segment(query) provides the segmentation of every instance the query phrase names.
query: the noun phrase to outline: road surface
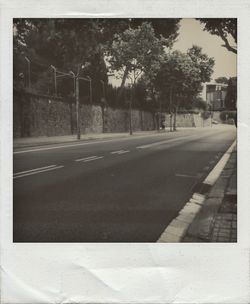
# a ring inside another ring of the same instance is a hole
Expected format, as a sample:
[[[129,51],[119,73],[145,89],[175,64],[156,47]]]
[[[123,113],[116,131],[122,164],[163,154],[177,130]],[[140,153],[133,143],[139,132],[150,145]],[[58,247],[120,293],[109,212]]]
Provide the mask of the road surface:
[[[14,191],[13,208],[13,242],[156,242],[167,226],[189,199],[197,186],[205,178],[232,143],[236,136],[236,129],[232,126],[214,126],[210,128],[184,130],[172,133],[164,133],[108,140],[63,144],[23,149],[14,151],[14,164],[13,187]]]

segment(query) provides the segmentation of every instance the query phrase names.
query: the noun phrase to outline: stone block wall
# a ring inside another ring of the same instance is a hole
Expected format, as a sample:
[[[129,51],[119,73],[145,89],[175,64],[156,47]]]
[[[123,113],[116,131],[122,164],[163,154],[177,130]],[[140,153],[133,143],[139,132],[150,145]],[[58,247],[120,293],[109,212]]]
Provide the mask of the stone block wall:
[[[42,136],[65,135],[71,134],[71,112],[70,105],[61,101],[57,99],[49,98],[41,96],[28,96],[26,95],[19,98],[14,96],[13,105],[13,129],[14,137],[31,137]]]
[[[76,113],[75,104],[62,101],[61,99],[48,96],[40,96],[28,93],[20,95],[14,94],[13,109],[13,127],[14,137],[28,137],[45,136],[68,135],[76,133]],[[103,131],[107,133],[118,132],[129,132],[129,109],[116,109],[108,107],[103,108],[98,105],[88,105],[84,104],[80,106],[80,127],[82,133],[102,133]],[[133,109],[132,112],[132,127],[133,131],[155,130],[157,127],[157,119],[154,113]],[[177,114],[177,127],[203,127],[211,125],[211,118],[204,120],[200,114],[187,114]],[[170,117],[167,113],[165,116],[165,126],[169,127],[170,121]]]
[[[203,127],[210,126],[211,124],[211,118],[205,119],[204,120],[200,114],[186,113],[184,114],[177,114],[176,117],[176,124],[177,128],[180,127]],[[171,115],[167,114],[165,116],[165,125],[166,127],[170,127],[170,116]],[[174,119],[174,118],[172,115],[172,123]]]
[[[68,135],[76,133],[76,111],[75,104],[65,102],[57,98],[26,93],[26,94],[19,95],[15,94],[13,102],[13,129],[14,137],[28,137],[45,136]],[[128,109],[116,109],[108,107],[103,108],[98,105],[88,105],[84,104],[80,106],[80,127],[82,133],[102,133],[104,128],[104,132],[129,132],[129,113]],[[133,131],[146,130],[152,130],[155,128],[154,115],[149,112],[132,109],[132,123]]]

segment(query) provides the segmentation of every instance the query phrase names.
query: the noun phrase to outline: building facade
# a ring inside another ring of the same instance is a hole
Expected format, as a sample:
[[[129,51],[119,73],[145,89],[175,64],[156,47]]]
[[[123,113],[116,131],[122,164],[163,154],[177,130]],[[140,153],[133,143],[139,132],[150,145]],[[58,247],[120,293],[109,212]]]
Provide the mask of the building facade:
[[[214,111],[223,110],[225,107],[225,99],[227,91],[227,84],[219,83],[205,83],[203,86],[202,97],[207,103],[210,107],[210,109]]]

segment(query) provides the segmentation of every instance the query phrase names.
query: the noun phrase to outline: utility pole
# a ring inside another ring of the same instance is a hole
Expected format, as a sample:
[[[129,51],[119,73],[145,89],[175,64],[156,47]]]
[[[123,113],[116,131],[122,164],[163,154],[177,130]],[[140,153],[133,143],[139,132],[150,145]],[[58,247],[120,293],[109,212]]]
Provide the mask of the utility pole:
[[[57,74],[56,76],[57,71],[55,67],[52,65],[51,64],[52,71],[53,69],[54,79],[54,91],[56,97],[57,95]]]
[[[77,139],[80,140],[80,134],[81,136],[80,127],[80,115],[79,111],[80,113],[79,102],[79,77],[76,77],[75,80],[76,89],[75,87],[76,101],[76,114],[77,130]]]
[[[173,88],[173,84],[171,84],[170,89],[170,132],[172,132],[173,131],[172,126],[172,102]]]
[[[80,130],[80,118],[79,97],[79,79],[78,72],[76,75],[74,72],[70,71],[70,73],[73,77],[74,81],[75,91],[76,109],[76,121],[77,135],[77,139],[80,140],[81,133]]]
[[[132,96],[133,92],[132,90],[130,96],[129,111],[129,125],[130,135],[134,134],[133,133],[132,128]],[[133,88],[132,89],[133,91]]]
[[[28,85],[29,91],[31,88],[31,73],[30,66],[30,62],[29,58],[25,56],[25,59],[28,65]]]
[[[88,77],[87,75],[88,82],[89,80],[90,90],[90,102],[92,105],[92,80],[89,75]]]

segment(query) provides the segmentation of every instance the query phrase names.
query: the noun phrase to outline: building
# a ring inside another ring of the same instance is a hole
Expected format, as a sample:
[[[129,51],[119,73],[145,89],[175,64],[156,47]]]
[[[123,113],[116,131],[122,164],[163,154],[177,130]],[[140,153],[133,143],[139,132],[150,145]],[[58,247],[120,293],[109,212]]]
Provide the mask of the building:
[[[216,110],[221,110],[225,108],[225,99],[227,91],[227,87],[228,85],[223,83],[219,83],[213,82],[215,83],[209,82],[211,83],[205,83],[203,86],[202,97],[210,106],[211,110],[218,111]]]

